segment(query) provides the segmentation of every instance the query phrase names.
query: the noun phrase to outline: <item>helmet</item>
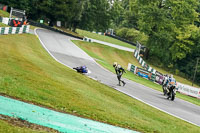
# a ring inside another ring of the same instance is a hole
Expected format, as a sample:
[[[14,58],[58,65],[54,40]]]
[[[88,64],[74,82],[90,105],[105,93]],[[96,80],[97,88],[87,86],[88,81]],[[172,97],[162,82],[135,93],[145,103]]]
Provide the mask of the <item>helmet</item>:
[[[170,78],[173,78],[173,75],[171,73]]]
[[[114,62],[113,65],[113,67],[116,67],[117,66],[117,62]]]

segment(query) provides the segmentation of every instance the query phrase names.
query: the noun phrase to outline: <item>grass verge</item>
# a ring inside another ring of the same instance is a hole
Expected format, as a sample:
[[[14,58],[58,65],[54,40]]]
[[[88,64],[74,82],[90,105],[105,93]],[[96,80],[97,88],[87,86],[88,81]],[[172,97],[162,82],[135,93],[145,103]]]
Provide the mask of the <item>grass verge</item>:
[[[39,27],[31,25],[30,24],[30,29],[35,30],[36,28],[40,28]]]
[[[10,14],[8,12],[1,10],[0,11],[0,16],[3,17],[9,17]]]
[[[82,36],[84,36],[98,40],[103,41],[114,44],[130,48],[136,49],[136,47],[132,45],[121,41],[107,36],[101,35],[94,33],[78,29],[75,31]]]
[[[125,68],[127,68],[128,63],[131,63],[137,66],[141,67],[136,58],[133,57],[133,53],[121,50],[107,46],[96,43],[91,43],[80,41],[72,41],[86,52],[92,57],[98,59],[97,62],[107,69],[114,73],[114,70],[112,66],[113,62],[117,62],[116,61]],[[127,74],[124,74],[124,77],[149,87],[155,89],[159,91],[163,91],[162,90],[161,86],[143,78],[137,76],[130,72],[127,72]],[[176,96],[192,103],[200,106],[200,101],[199,99],[187,96],[177,93],[177,95]],[[189,82],[181,77],[177,78],[179,76],[176,76],[177,81],[184,83],[185,83],[185,81]],[[100,60],[102,61],[99,61]]]
[[[11,27],[5,24],[0,22],[0,27]]]
[[[19,35],[12,35],[0,36],[0,63],[0,70],[0,93],[1,93],[29,102],[37,104],[60,111],[110,124],[143,132],[171,133],[175,131],[180,133],[187,132],[200,132],[200,128],[162,112],[117,91],[74,71],[60,64],[51,58],[41,45],[36,36],[29,34],[23,34]]]
[[[85,37],[77,33],[72,31],[65,28],[57,27],[55,27],[53,28],[61,30],[67,33],[78,37],[82,38]]]
[[[27,127],[24,127],[20,125],[14,125],[13,122],[8,122],[0,119],[0,132],[3,133],[44,133],[46,132],[41,130],[35,129],[31,129]]]

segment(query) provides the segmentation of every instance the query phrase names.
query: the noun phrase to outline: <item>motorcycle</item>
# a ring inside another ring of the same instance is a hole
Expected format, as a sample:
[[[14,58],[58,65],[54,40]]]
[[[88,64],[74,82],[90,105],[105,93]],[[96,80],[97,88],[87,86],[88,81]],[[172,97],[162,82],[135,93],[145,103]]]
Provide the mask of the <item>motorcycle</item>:
[[[169,99],[173,101],[175,99],[176,91],[176,87],[175,83],[170,83],[167,88],[169,92],[167,93],[168,97],[167,99]]]
[[[74,69],[79,73],[86,74],[90,74],[92,72],[85,66],[78,66],[80,67],[76,67],[72,68]]]

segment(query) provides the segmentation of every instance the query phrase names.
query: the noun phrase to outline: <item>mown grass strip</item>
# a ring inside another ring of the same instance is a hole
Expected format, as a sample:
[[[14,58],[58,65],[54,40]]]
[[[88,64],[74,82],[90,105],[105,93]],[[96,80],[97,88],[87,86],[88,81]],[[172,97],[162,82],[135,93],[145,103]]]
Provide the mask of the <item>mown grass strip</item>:
[[[135,49],[136,47],[132,45],[121,41],[107,36],[101,35],[94,33],[83,30],[77,29],[76,32],[82,36],[88,37],[94,39],[110,43],[115,44],[126,47]]]
[[[125,128],[129,128],[137,131],[144,132],[171,133],[175,131],[180,133],[187,132],[200,132],[200,128],[162,112],[132,98],[115,90],[76,72],[60,64],[51,58],[49,54],[42,47],[36,36],[29,34],[23,34],[19,35],[12,35],[0,36],[0,63],[0,75],[0,92],[27,102],[41,105],[59,111],[107,123]]]
[[[0,22],[0,27],[11,27],[7,25]]]
[[[1,10],[0,11],[0,16],[3,17],[9,17],[10,14],[8,12]]]
[[[112,66],[113,62],[117,62],[125,68],[127,68],[128,63],[131,63],[139,67],[141,67],[141,66],[133,55],[133,53],[117,49],[107,46],[102,45],[97,43],[91,43],[80,41],[72,41],[86,52],[92,57],[98,59],[97,62],[107,69],[114,73],[114,70]],[[127,74],[124,74],[124,77],[149,87],[155,89],[159,91],[163,91],[162,90],[161,86],[143,78],[137,76],[130,72],[127,72]],[[200,106],[200,100],[196,98],[191,97],[181,94],[177,93],[177,97],[183,99],[192,103]],[[188,81],[182,78],[181,77],[177,78],[179,76],[175,76],[179,82],[183,83],[187,83],[183,81]],[[98,61],[101,60],[103,61]]]

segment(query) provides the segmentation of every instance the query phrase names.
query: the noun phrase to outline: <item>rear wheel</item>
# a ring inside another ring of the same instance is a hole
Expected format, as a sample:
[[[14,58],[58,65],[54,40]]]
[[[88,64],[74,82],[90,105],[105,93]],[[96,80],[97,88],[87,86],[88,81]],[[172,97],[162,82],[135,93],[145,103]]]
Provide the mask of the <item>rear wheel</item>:
[[[172,102],[175,98],[175,94],[173,90],[172,89],[171,96],[171,97]]]

